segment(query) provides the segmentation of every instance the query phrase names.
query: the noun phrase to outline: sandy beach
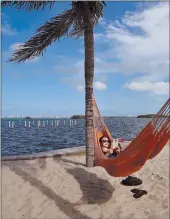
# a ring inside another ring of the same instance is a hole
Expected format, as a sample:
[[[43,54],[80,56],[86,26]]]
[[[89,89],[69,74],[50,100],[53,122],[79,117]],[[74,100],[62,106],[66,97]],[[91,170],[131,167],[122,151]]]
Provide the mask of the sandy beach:
[[[35,219],[69,219],[67,218],[76,219],[169,219],[169,145],[167,145],[156,158],[148,161],[142,169],[132,175],[141,179],[144,184],[137,186],[125,186],[120,183],[124,178],[117,178],[109,176],[103,168],[99,167],[89,168],[85,167],[85,156],[79,155],[45,158],[30,160],[2,161],[2,219],[18,219],[22,218]],[[144,189],[149,193],[136,200],[130,190],[135,188]]]

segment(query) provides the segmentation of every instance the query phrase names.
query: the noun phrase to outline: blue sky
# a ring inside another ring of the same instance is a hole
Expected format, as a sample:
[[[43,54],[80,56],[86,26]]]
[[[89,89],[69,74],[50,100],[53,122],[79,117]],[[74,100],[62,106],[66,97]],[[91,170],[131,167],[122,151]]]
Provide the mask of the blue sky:
[[[169,96],[169,11],[168,2],[161,3],[117,2],[108,2],[107,6],[104,10],[104,16],[100,21],[99,25],[95,28],[95,66],[94,91],[97,103],[102,115],[113,116],[122,115],[131,115],[135,116],[139,114],[150,113],[156,113]],[[47,9],[42,12],[27,12],[9,8],[2,8],[2,116],[19,116],[23,114],[25,116],[70,116],[74,114],[84,114],[84,71],[83,67],[84,57],[84,50],[83,40],[65,39],[55,43],[48,47],[44,55],[21,64],[6,62],[16,48],[21,44],[34,35],[36,29],[40,26],[47,20],[66,9],[71,7],[70,2],[57,2],[52,10]]]

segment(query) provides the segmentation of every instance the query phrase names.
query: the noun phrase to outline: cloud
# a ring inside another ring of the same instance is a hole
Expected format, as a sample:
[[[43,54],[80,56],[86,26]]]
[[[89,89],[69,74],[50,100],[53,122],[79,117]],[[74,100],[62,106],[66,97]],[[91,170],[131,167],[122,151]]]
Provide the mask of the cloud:
[[[133,81],[129,83],[126,83],[124,86],[131,90],[140,91],[148,92],[146,91],[152,92],[158,95],[168,95],[169,93],[169,89],[170,83],[161,81],[162,82],[152,82],[154,83],[150,82],[146,81],[147,82],[137,82]]]
[[[10,23],[10,18],[6,13],[2,12],[1,14],[2,22],[1,30],[2,34],[4,34],[6,36],[13,36],[18,34],[17,30],[15,29],[17,28],[13,28]]]
[[[142,9],[138,10],[134,12],[126,12],[124,16],[118,20],[105,22],[101,24],[105,29],[105,33],[103,38],[109,40],[108,44],[109,48],[104,51],[96,53],[100,60],[97,65],[97,71],[99,72],[103,71],[106,73],[122,73],[120,74],[135,76],[135,81],[151,82],[155,85],[156,83],[161,84],[161,81],[167,82],[166,81],[169,75],[169,9],[168,2],[162,2],[164,3],[151,4],[147,4],[147,6]],[[101,37],[103,35],[97,34]],[[102,43],[102,39],[100,42]]]
[[[100,17],[99,22],[100,25],[104,27],[105,27],[107,23],[105,19],[102,17]]]
[[[93,85],[95,90],[106,90],[107,89],[107,85],[104,83],[100,81],[94,81]],[[78,91],[84,91],[85,90],[85,86],[83,82],[82,84],[77,85],[76,88]]]
[[[1,28],[2,34],[9,36],[17,35],[18,33],[16,29],[15,28],[11,28],[13,27],[9,24],[7,22],[6,24],[2,24],[2,30]]]
[[[24,43],[18,42],[17,42],[12,44],[11,43],[10,48],[11,50],[15,50],[19,49],[19,47]]]
[[[97,41],[99,39],[103,39],[104,35],[105,34],[99,33],[94,33],[94,41]]]
[[[79,49],[76,51],[84,55],[84,50],[83,49]]]
[[[84,91],[84,89],[85,89],[83,85],[77,85],[77,87],[76,87],[78,91]]]
[[[30,59],[25,61],[25,63],[34,63],[40,61],[40,57],[36,57],[32,59]]]
[[[54,66],[55,72],[56,72],[61,75],[62,78],[60,80],[61,82],[69,84],[69,86],[76,88],[79,91],[84,91],[85,87],[84,76],[84,62],[83,60],[79,60],[77,61],[72,59],[63,58],[63,57],[59,60],[61,60],[60,65],[56,65]],[[97,63],[100,63],[101,61],[100,59],[96,58],[95,61],[97,68],[95,68],[95,73],[94,84],[94,89],[99,90],[103,90],[107,89],[106,81],[107,81],[106,77],[102,74],[104,72]],[[68,74],[68,76],[66,77],[62,77],[62,74]]]
[[[84,65],[83,60],[77,60],[73,58],[62,56],[57,56],[57,58],[60,64],[54,66],[54,69],[56,73],[61,74],[79,74],[84,72]]]
[[[93,84],[95,90],[106,90],[107,89],[107,85],[104,83],[100,81],[95,81]],[[80,84],[76,86],[76,88],[77,90],[82,92],[83,91],[85,90],[85,86],[84,83],[82,84]]]
[[[156,76],[160,74],[160,67],[163,67],[166,74],[168,73],[169,53],[169,10],[168,3],[161,3],[152,7],[139,12],[132,12],[124,16],[120,21],[116,21],[108,25],[106,29],[106,37],[115,43],[109,51],[108,56],[116,58],[120,61],[114,64],[119,71],[125,74],[137,74],[135,73],[151,74],[152,71],[152,75]]]
[[[162,3],[152,3],[144,4],[144,8],[138,7],[136,11],[126,12],[121,18],[114,21],[110,21],[103,19],[100,20],[100,24],[104,30],[103,32],[97,32],[94,36],[97,43],[95,55],[95,74],[94,83],[95,89],[104,90],[107,88],[107,74],[116,74],[130,76],[132,82],[127,82],[125,87],[135,91],[148,92],[152,92],[156,94],[167,94],[167,82],[169,75],[169,9],[167,1]],[[63,62],[59,65],[55,67],[55,70],[60,73],[73,73],[73,75],[62,80],[70,84],[79,90],[84,90],[82,82],[84,79],[84,61],[75,59],[70,61]],[[151,86],[151,88],[144,89],[145,86]],[[134,88],[135,84],[138,87],[142,86],[142,88]],[[79,52],[83,53],[84,51],[80,50]],[[166,88],[162,88],[165,84]]]
[[[104,83],[100,81],[96,81],[95,83],[94,81],[94,88],[97,90],[106,90],[107,88],[106,84],[104,84]]]

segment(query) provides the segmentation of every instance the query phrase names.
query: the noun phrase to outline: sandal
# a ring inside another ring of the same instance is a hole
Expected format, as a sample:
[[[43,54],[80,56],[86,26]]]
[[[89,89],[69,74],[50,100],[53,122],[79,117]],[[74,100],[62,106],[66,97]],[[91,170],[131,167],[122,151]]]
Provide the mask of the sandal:
[[[130,190],[133,192],[134,192],[136,193],[132,196],[137,199],[138,198],[142,197],[142,196],[147,194],[147,191],[146,190],[134,189],[132,190],[134,191]]]
[[[124,180],[122,180],[121,184],[127,186],[135,186],[140,185],[144,182],[143,181],[136,177],[129,176]]]
[[[131,189],[132,194],[133,193],[136,193],[140,190],[138,189]]]

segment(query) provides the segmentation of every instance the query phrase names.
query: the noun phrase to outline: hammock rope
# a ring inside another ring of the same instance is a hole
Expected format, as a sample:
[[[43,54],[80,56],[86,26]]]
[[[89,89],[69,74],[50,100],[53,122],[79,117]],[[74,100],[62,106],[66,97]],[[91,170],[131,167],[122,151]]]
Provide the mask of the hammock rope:
[[[103,153],[99,142],[99,138],[104,135],[108,137],[113,142],[113,138],[107,127],[104,122],[104,120],[101,115],[97,106],[94,96],[93,95],[93,99],[94,133],[95,138],[94,139],[95,149],[94,147],[95,155],[95,165],[104,167],[109,174],[113,176],[127,176],[139,170],[144,165],[147,160],[155,157],[164,147],[169,140],[170,132],[170,118],[169,114],[170,108],[170,97],[163,106],[150,122],[146,126],[126,148],[115,158],[110,158],[106,157]]]

